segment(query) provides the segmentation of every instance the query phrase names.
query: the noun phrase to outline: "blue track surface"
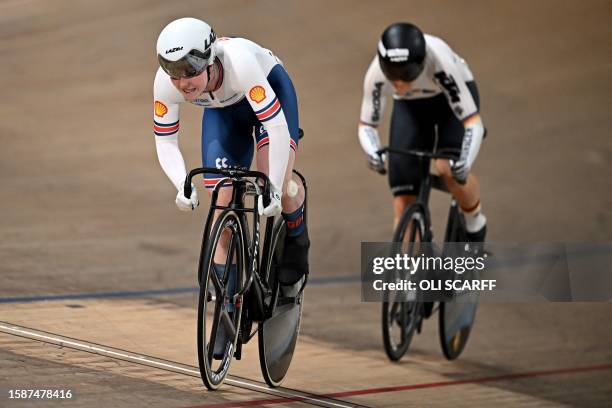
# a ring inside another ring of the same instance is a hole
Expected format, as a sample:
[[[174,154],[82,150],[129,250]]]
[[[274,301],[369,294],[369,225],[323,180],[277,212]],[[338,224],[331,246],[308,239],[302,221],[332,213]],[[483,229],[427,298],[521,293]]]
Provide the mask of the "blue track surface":
[[[148,297],[170,295],[194,293],[198,293],[198,287],[185,287],[183,288],[173,288],[130,291],[96,292],[90,292],[70,294],[48,295],[21,296],[15,297],[6,297],[0,298],[0,303],[15,303],[32,302],[94,299],[124,298],[129,297]],[[317,278],[310,278],[307,285],[322,285],[338,283],[359,282],[359,276],[335,276],[337,277]]]

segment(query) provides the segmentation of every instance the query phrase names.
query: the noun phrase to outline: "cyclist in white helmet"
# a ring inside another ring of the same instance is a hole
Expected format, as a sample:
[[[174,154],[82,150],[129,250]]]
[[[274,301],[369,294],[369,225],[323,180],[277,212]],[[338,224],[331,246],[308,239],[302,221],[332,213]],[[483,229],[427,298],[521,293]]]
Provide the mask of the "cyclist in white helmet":
[[[241,38],[218,37],[208,24],[195,18],[181,18],[170,23],[161,31],[157,43],[158,69],[154,83],[154,129],[157,153],[162,168],[177,190],[175,202],[180,210],[191,211],[198,205],[196,188],[190,197],[184,197],[182,188],[186,175],[186,169],[178,142],[180,104],[187,102],[204,107],[202,122],[202,161],[204,167],[250,166],[256,148],[257,152],[257,168],[268,175],[272,183],[271,200],[267,207],[260,206],[260,212],[266,216],[282,215],[286,221],[287,233],[278,279],[288,285],[295,283],[308,271],[309,238],[303,215],[304,205],[304,190],[299,178],[293,177],[298,186],[298,194],[292,197],[286,194],[288,183],[292,179],[292,172],[299,141],[299,125],[296,93],[290,78],[279,59],[270,51],[249,40]],[[227,205],[231,198],[231,186],[223,186],[218,197],[218,205]],[[221,179],[216,175],[204,174],[204,184],[210,193]],[[222,251],[216,251],[217,273],[222,273],[225,256]]]
[[[471,169],[479,150],[485,131],[479,111],[480,104],[478,90],[472,74],[466,62],[460,57],[441,39],[421,32],[415,25],[407,23],[394,23],[384,31],[378,44],[378,52],[372,61],[364,79],[364,89],[358,134],[361,145],[368,158],[368,163],[373,170],[384,173],[386,157],[375,154],[381,147],[377,128],[383,116],[387,97],[393,95],[393,108],[390,130],[390,146],[401,149],[426,149],[457,156],[456,160],[435,160],[437,169],[460,206],[465,217],[468,239],[473,242],[484,243],[486,232],[486,218],[482,212],[479,184]],[[415,200],[419,189],[418,158],[390,154],[388,160],[389,182],[393,196],[394,212],[396,225],[407,206]]]

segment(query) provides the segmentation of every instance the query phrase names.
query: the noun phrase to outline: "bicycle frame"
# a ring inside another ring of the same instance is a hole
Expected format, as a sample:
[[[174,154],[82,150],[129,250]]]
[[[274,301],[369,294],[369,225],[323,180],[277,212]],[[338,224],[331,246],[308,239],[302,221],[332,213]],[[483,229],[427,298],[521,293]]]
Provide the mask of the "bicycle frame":
[[[276,303],[277,291],[268,284],[268,275],[262,278],[260,271],[267,270],[268,266],[261,261],[267,262],[275,226],[275,218],[267,218],[264,234],[263,250],[260,255],[260,217],[257,207],[257,197],[254,201],[253,208],[245,208],[245,197],[250,196],[256,197],[262,195],[265,201],[269,197],[270,181],[264,173],[238,168],[219,169],[213,168],[199,168],[191,171],[185,181],[184,192],[186,197],[191,196],[191,180],[195,175],[206,173],[219,174],[225,176],[214,187],[211,197],[211,202],[204,229],[204,238],[199,263],[198,272],[202,269],[204,249],[214,223],[216,211],[234,211],[238,213],[242,228],[245,232],[248,251],[248,266],[245,285],[239,292],[234,295],[234,299],[242,299],[256,280],[257,289],[252,291],[257,306],[256,315],[266,319],[273,314]],[[227,183],[231,183],[232,195],[228,206],[217,205],[218,196],[221,188],[228,188]],[[249,225],[247,219],[247,213],[253,213],[253,233],[249,235]],[[300,173],[294,170],[295,174],[300,177],[306,193],[306,180]],[[271,307],[266,308],[264,299],[272,297]],[[217,274],[211,274],[215,285],[220,284]],[[263,188],[257,184],[258,179],[263,181]],[[299,291],[303,291],[306,283],[307,277]],[[198,276],[198,283],[202,284],[202,276]],[[256,178],[252,180],[247,177]]]
[[[425,221],[426,229],[423,241],[428,242],[432,240],[431,219],[429,208],[429,200],[431,189],[435,188],[442,191],[449,192],[446,184],[440,176],[432,175],[430,171],[430,159],[444,159],[451,160],[457,158],[452,155],[416,150],[408,150],[386,147],[377,152],[380,156],[384,153],[416,156],[419,160],[419,177],[421,181],[416,201],[413,205],[419,205],[426,217]],[[452,213],[452,209],[456,204],[453,197],[451,204],[451,213],[449,213],[449,222]]]
[[[417,300],[415,312],[417,316],[416,325],[411,321],[410,327],[403,320],[398,323],[402,331],[409,329],[410,340],[401,344],[401,348],[394,345],[391,332],[393,325],[393,320],[389,320],[389,310],[394,310],[387,302],[383,303],[383,339],[386,352],[391,360],[398,360],[407,352],[414,329],[420,333],[423,319],[428,318],[439,308],[439,327],[441,346],[445,356],[449,359],[457,358],[465,346],[475,311],[475,305],[470,309],[464,309],[472,315],[463,314],[460,316],[467,316],[471,319],[468,327],[460,332],[452,333],[452,343],[448,339],[448,327],[455,327],[448,324],[447,320],[456,318],[458,312],[465,313],[461,305],[454,302],[454,297],[449,297],[448,300],[431,301]],[[423,151],[385,148],[376,152],[380,155],[386,152],[415,156],[419,158],[419,177],[421,182],[416,201],[403,211],[401,224],[397,228],[394,239],[404,233],[415,212],[423,214],[424,233],[421,241],[430,243],[433,239],[431,219],[428,205],[431,188],[433,187],[443,191],[449,192],[445,182],[438,176],[432,175],[429,168],[429,161],[424,159],[452,159],[456,157]],[[465,222],[455,198],[451,196],[451,202],[446,225],[444,242],[466,242]],[[445,256],[448,247],[445,246],[441,255]],[[408,242],[414,242],[414,236],[411,235]],[[462,341],[459,346],[455,345],[454,341]],[[402,342],[407,334],[402,333]],[[432,247],[435,254],[439,251]]]

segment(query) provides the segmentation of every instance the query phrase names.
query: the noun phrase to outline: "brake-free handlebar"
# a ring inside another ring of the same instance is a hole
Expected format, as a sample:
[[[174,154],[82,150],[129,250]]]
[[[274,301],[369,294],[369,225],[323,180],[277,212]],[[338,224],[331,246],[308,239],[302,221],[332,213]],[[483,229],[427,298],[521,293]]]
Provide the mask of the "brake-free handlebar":
[[[447,154],[430,152],[431,151],[416,150],[410,149],[410,150],[387,147],[385,147],[375,152],[380,156],[385,153],[408,155],[424,158],[435,159],[440,159],[457,160],[457,156]]]
[[[221,175],[232,179],[248,177],[252,177],[259,181],[263,182],[263,200],[264,207],[270,205],[270,190],[271,182],[266,174],[258,171],[254,171],[244,168],[231,167],[223,169],[203,167],[191,170],[185,180],[184,187],[184,193],[185,197],[190,197],[192,192],[191,182],[193,177],[199,174],[208,173]]]

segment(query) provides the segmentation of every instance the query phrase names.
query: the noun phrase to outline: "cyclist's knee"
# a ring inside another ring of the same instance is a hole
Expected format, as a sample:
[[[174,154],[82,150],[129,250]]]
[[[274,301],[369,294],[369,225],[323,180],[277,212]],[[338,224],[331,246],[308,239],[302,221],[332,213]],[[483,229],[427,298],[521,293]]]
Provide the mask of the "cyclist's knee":
[[[215,262],[224,262],[231,233],[229,230],[224,230],[221,235],[218,246],[218,249],[215,253]],[[219,206],[226,206],[230,204],[232,193],[232,188],[226,187],[222,187],[219,191],[216,204]],[[222,210],[216,210],[213,217],[213,222],[216,222],[218,216],[221,214]],[[209,196],[212,195],[213,189],[207,189]]]
[[[451,169],[449,160],[437,159],[439,160],[435,160],[435,164],[438,174],[446,180],[452,178],[452,171]]]
[[[393,197],[394,213],[394,219],[395,217],[394,223],[396,225],[399,219],[407,207],[411,204],[416,201],[416,195],[398,195]]]
[[[300,178],[296,176],[286,179],[283,188],[282,204],[283,208],[283,212],[292,212],[301,206],[304,202],[305,196],[305,192],[304,187]]]

